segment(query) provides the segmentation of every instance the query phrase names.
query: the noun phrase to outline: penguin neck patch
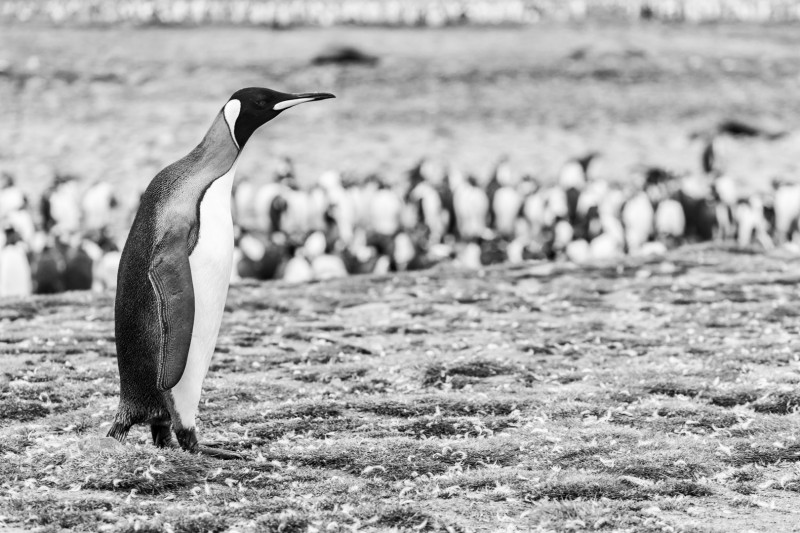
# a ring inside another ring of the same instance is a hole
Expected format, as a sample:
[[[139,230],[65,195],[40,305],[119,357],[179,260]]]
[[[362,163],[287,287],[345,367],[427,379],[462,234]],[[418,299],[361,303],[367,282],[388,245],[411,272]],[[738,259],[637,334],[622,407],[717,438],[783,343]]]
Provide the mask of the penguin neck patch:
[[[287,100],[277,103],[273,108],[273,110],[278,111],[284,110],[294,106],[300,104],[314,100],[314,98],[298,98],[296,99]]]
[[[229,129],[233,141],[237,149],[241,149],[235,135],[235,131],[236,121],[239,116],[241,108],[241,102],[237,99],[232,99],[223,107],[223,114]]]

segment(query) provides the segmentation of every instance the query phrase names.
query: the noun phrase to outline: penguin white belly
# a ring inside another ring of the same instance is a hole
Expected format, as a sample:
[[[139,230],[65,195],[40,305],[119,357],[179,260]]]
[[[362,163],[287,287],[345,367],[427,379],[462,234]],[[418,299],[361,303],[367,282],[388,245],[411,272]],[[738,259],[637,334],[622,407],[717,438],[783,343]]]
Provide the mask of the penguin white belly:
[[[173,401],[184,427],[194,427],[202,387],[214,350],[223,314],[230,280],[234,242],[231,212],[231,190],[235,168],[232,168],[228,173],[215,181],[207,190],[200,204],[200,223],[197,243],[189,258],[195,301],[195,311],[192,336],[186,366],[180,381],[172,390]]]
[[[12,244],[0,250],[0,297],[15,296],[26,296],[32,294],[32,284],[31,269],[26,254],[25,250],[21,244]]]

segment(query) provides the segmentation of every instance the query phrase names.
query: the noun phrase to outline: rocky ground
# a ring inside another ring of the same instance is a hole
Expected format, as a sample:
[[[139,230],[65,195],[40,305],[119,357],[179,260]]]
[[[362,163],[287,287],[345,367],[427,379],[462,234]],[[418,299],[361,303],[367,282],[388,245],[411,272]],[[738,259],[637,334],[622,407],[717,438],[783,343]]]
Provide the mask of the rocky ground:
[[[0,529],[54,531],[381,531],[393,529],[427,531],[789,531],[796,527],[800,487],[800,449],[798,329],[798,259],[705,247],[679,250],[658,263],[630,258],[626,263],[582,268],[564,264],[534,263],[473,271],[445,269],[386,277],[357,277],[311,285],[241,284],[232,288],[201,407],[200,433],[246,455],[247,462],[225,462],[151,447],[147,428],[135,428],[123,447],[103,439],[118,399],[111,295],[80,293],[0,302]]]

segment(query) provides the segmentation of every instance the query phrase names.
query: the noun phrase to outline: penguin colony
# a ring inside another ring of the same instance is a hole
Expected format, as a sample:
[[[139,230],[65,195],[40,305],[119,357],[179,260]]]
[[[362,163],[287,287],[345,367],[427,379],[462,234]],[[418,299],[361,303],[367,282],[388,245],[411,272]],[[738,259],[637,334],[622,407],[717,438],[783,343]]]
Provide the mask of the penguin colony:
[[[53,0],[38,2],[27,0],[5,0],[0,3],[0,18],[13,22],[35,21],[59,24],[168,24],[172,25],[231,24],[247,24],[280,28],[304,26],[361,25],[401,27],[412,26],[435,27],[470,24],[487,25],[536,23],[543,19],[566,20],[582,20],[594,16],[601,18],[619,17],[700,23],[719,21],[756,22],[779,22],[796,21],[800,16],[797,0],[775,0],[768,2],[753,0],[606,0],[601,3],[584,0],[565,2],[558,0],[340,0],[332,3],[307,0],[280,1],[272,0],[182,0],[167,2],[152,0],[137,0],[121,2],[94,0],[77,3],[66,0]]]
[[[567,160],[556,179],[545,182],[513,171],[509,160],[499,159],[491,175],[482,179],[425,159],[419,162],[401,179],[388,180],[378,175],[344,177],[336,171],[326,172],[309,188],[300,188],[291,160],[285,159],[267,182],[239,175],[233,185],[232,214],[235,221],[232,278],[279,279],[296,283],[358,274],[423,269],[445,261],[469,267],[531,259],[567,260],[578,262],[618,259],[626,254],[660,254],[681,244],[713,240],[766,249],[796,240],[800,218],[800,185],[775,181],[770,191],[744,195],[725,161],[726,141],[743,136],[772,138],[777,135],[734,121],[725,121],[707,135],[696,175],[681,175],[659,168],[649,168],[620,184],[602,179],[603,156],[592,154]],[[58,176],[43,194],[36,209],[7,173],[0,178],[0,296],[54,293],[68,290],[115,289],[122,246],[134,206],[123,206],[110,183],[100,181],[83,187],[75,177]]]

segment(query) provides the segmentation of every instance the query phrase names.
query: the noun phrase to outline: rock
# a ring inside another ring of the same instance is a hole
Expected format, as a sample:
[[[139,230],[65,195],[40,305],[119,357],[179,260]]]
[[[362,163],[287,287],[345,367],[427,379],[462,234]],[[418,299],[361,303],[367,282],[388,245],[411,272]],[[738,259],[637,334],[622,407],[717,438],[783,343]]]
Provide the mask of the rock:
[[[353,46],[347,45],[337,45],[331,47],[315,56],[312,60],[312,65],[341,64],[356,64],[368,66],[375,66],[379,61],[379,57],[368,54]]]

